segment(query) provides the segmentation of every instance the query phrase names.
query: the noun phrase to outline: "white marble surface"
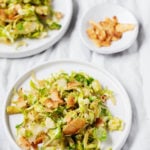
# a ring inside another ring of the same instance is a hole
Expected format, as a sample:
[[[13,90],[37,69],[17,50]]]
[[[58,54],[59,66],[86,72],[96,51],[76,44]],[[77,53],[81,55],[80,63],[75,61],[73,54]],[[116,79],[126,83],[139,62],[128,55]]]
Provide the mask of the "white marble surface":
[[[2,111],[3,103],[7,92],[10,87],[14,82],[18,76],[22,74],[31,67],[32,67],[46,61],[59,59],[66,58],[74,59],[78,59],[90,62],[105,68],[110,72],[122,83],[130,97],[133,111],[133,119],[131,131],[126,143],[123,148],[123,150],[150,150],[150,89],[149,85],[150,81],[150,73],[149,69],[150,61],[150,1],[148,0],[73,0],[74,7],[74,11],[72,21],[69,29],[63,38],[56,44],[43,53],[31,57],[20,59],[0,59],[0,111]],[[132,11],[137,18],[140,24],[140,30],[138,38],[132,46],[127,50],[123,52],[117,54],[109,55],[102,55],[94,53],[88,50],[81,42],[78,31],[79,27],[79,22],[84,11],[97,3],[106,2],[106,1],[111,2],[117,3],[127,8]],[[15,150],[12,145],[10,145],[6,135],[5,134],[2,123],[0,123],[0,150]],[[0,112],[0,122],[2,119],[2,112]]]

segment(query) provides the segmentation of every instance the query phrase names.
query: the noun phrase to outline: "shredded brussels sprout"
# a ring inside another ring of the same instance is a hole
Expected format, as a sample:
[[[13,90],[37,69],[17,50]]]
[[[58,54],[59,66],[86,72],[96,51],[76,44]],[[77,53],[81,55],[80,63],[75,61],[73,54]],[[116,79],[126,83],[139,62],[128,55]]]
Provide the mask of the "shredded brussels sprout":
[[[106,88],[101,85],[99,81],[88,75],[82,72],[71,72],[70,74],[63,72],[58,72],[60,73],[52,74],[49,78],[38,80],[34,75],[30,83],[30,90],[26,91],[21,88],[17,91],[17,97],[15,101],[13,98],[11,105],[7,107],[7,113],[10,114],[21,113],[23,116],[23,122],[16,125],[17,135],[17,141],[20,146],[24,149],[55,150],[98,150],[101,143],[107,140],[108,132],[122,130],[122,120],[118,118],[113,116],[109,110],[106,104],[107,100],[114,99],[113,92]]]
[[[59,30],[61,27],[59,21],[63,16],[60,12],[56,12],[53,8],[51,0],[1,0],[0,3],[0,42],[7,43],[12,43],[18,39],[23,38],[42,38],[46,36],[47,36],[47,32],[50,30]]]

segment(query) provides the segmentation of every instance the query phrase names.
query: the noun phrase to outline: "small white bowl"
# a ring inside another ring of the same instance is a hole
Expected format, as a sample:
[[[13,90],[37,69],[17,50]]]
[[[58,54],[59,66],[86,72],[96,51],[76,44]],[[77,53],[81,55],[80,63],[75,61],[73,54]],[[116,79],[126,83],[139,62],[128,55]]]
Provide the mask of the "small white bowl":
[[[80,30],[80,35],[81,39],[83,42],[89,49],[98,53],[105,54],[110,54],[115,53],[128,49],[133,43],[136,39],[138,34],[138,31],[139,27],[138,22],[132,13],[128,10],[118,5],[110,3],[103,3],[95,6],[88,10],[83,16],[81,20],[80,27],[79,32]],[[96,22],[102,21],[103,20],[107,17],[113,18],[111,17],[116,16],[117,16],[119,22],[121,23],[134,24],[135,26],[134,30],[123,33],[123,34],[122,38],[117,41],[112,42],[110,46],[108,47],[97,47],[89,38],[86,32],[90,25],[89,26],[89,21],[92,20]]]

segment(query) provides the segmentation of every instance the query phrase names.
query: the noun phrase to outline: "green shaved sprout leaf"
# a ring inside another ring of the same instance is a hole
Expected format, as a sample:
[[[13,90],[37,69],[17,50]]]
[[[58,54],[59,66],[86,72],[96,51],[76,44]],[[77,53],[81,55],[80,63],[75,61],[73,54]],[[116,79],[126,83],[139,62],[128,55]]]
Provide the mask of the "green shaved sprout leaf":
[[[106,141],[107,139],[107,133],[106,129],[105,129],[101,127],[97,128],[95,130],[95,138],[100,140],[101,141]]]
[[[30,86],[34,89],[37,89],[37,87],[35,83],[31,80],[30,82]]]
[[[21,124],[16,125],[16,129],[20,128],[23,124],[24,123],[19,123]]]
[[[55,22],[53,22],[49,27],[50,30],[59,30],[61,27],[61,25]]]

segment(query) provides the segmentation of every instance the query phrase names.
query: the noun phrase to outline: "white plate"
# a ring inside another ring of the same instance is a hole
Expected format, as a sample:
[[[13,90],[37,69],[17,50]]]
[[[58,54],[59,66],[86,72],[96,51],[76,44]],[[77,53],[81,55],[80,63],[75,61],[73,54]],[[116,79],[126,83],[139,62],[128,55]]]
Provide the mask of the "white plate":
[[[136,39],[138,34],[138,27],[139,29],[138,23],[136,19],[132,13],[128,10],[118,5],[109,3],[102,3],[104,4],[99,4],[93,7],[86,12],[82,17],[79,30],[81,39],[86,46],[88,48],[98,53],[107,54],[116,53],[124,50],[130,47]],[[86,31],[89,26],[89,21],[92,20],[98,22],[105,19],[107,17],[113,18],[112,17],[116,15],[120,23],[126,23],[135,24],[135,28],[134,30],[123,33],[123,37],[120,40],[112,42],[111,46],[107,47],[98,47],[91,41],[87,35]]]
[[[46,62],[48,63],[43,64],[32,69],[28,71],[21,77],[17,80],[10,90],[5,101],[4,110],[4,125],[7,135],[12,143],[15,147],[15,149],[19,148],[16,143],[15,140],[16,131],[15,126],[21,122],[22,118],[20,115],[10,115],[10,116],[6,114],[6,108],[10,103],[11,95],[12,97],[13,88],[17,89],[21,87],[23,87],[23,89],[29,89],[29,82],[31,79],[31,75],[34,71],[38,79],[42,79],[48,77],[51,73],[55,73],[61,71],[59,70],[64,70],[65,72],[78,71],[82,71],[92,76],[100,81],[103,86],[107,86],[110,89],[114,91],[116,99],[116,105],[114,105],[110,102],[108,102],[108,106],[112,113],[116,116],[120,118],[124,121],[124,130],[110,133],[108,140],[103,144],[103,148],[107,147],[112,146],[113,150],[117,150],[121,149],[127,138],[130,130],[132,114],[131,110],[130,101],[124,89],[121,85],[113,76],[103,69],[95,66],[91,64],[77,61],[65,60],[61,60],[63,61]]]
[[[50,31],[49,30],[48,37],[41,39],[27,39],[23,40],[26,41],[28,45],[29,46],[23,46],[17,49],[16,48],[15,44],[11,45],[1,44],[0,42],[0,57],[12,58],[16,58],[25,57],[39,53],[45,50],[57,42],[65,33],[69,26],[72,16],[73,9],[73,5],[72,0],[54,0],[53,3],[54,10],[62,12],[64,16],[60,23],[62,26],[62,28],[60,30]]]

